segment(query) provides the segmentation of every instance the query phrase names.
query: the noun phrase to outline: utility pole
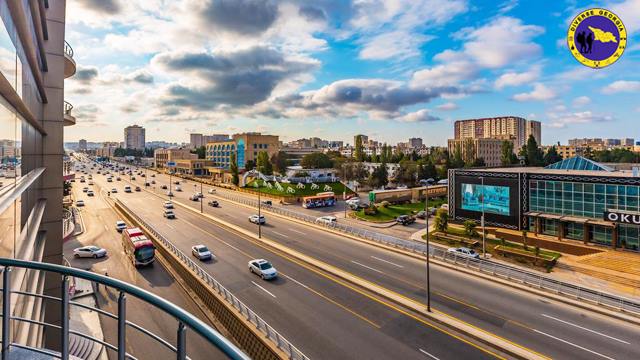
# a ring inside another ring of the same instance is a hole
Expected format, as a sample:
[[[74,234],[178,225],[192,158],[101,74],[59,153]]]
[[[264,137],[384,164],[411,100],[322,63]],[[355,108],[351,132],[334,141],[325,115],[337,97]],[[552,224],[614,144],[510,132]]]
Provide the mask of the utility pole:
[[[200,212],[203,213],[203,202],[204,196],[202,190],[203,192],[203,185],[201,181],[200,184]]]
[[[430,216],[428,204],[428,200],[429,196],[428,192],[429,188],[429,183],[426,184],[425,194],[426,230],[426,245],[427,249],[426,260],[426,284],[427,306],[427,311],[431,313],[431,304],[430,283],[430,252],[429,229],[429,216]]]
[[[482,190],[481,189],[482,203],[482,213],[481,220],[482,234],[483,258],[487,259],[486,258],[486,237],[485,232],[486,234],[485,227],[485,213],[484,204],[485,200],[484,183],[484,177],[480,177]]]
[[[259,186],[258,188],[258,234],[259,240],[261,237],[261,192]]]

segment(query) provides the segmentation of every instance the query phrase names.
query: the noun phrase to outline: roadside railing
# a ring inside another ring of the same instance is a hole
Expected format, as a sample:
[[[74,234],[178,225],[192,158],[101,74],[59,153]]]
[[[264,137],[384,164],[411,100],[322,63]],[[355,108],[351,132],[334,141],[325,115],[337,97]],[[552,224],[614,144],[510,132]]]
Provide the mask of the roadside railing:
[[[152,234],[159,240],[176,256],[231,305],[237,310],[251,323],[274,344],[281,350],[288,354],[290,359],[295,360],[308,360],[309,358],[305,355],[252,310],[236,297],[221,284],[192,260],[191,257],[185,254],[161,234],[157,232],[154,228],[132,211],[123,203],[118,199],[115,201],[132,217],[141,224],[145,230]]]
[[[63,211],[63,239],[65,239],[74,232],[75,228],[75,221],[73,213],[69,210],[65,209]]]
[[[158,296],[128,283],[113,278],[82,270],[61,265],[5,258],[0,258],[2,277],[2,359],[10,359],[11,348],[21,348],[53,358],[68,360],[70,356],[69,351],[69,335],[74,334],[103,346],[117,353],[117,359],[130,359],[137,360],[135,356],[126,351],[127,331],[136,331],[156,341],[158,345],[174,353],[177,359],[184,360],[188,359],[187,354],[186,332],[189,328],[232,359],[249,360],[246,355],[225,337],[185,310]],[[157,309],[173,317],[177,322],[177,336],[176,345],[126,318],[127,301],[129,296],[139,299],[149,305],[149,309]],[[76,306],[90,310],[117,321],[117,343],[113,344],[84,333],[71,329],[69,325],[69,316],[70,306]],[[81,278],[104,286],[117,292],[118,310],[115,314],[96,307],[90,306],[70,299],[70,281],[75,278]],[[12,269],[28,269],[47,272],[47,277],[58,275],[61,282],[60,297],[16,290],[12,290]],[[11,329],[16,322],[25,323],[59,330],[61,350],[57,351],[30,346],[14,342],[11,338]],[[60,303],[60,323],[56,324],[20,317],[12,314],[12,304],[16,304],[18,297],[38,298],[42,300]],[[147,349],[151,355],[156,349]]]
[[[482,273],[521,283],[525,285],[558,294],[565,295],[576,299],[611,308],[618,311],[628,312],[640,317],[640,303],[631,299],[589,288],[553,279],[541,274],[486,260],[459,256],[455,253],[451,253],[440,247],[430,246],[429,253],[431,257],[449,263],[461,266]],[[262,209],[284,216],[310,223],[312,223],[353,236],[423,255],[427,255],[427,248],[426,243],[422,243],[411,240],[402,239],[361,228],[338,223],[329,224],[316,221],[317,217],[293,211],[280,207],[261,204]],[[257,200],[222,192],[216,192],[216,196],[254,207],[258,206]]]
[[[64,54],[70,57],[71,58],[73,58],[74,54],[74,52],[72,48],[66,40],[64,42]]]

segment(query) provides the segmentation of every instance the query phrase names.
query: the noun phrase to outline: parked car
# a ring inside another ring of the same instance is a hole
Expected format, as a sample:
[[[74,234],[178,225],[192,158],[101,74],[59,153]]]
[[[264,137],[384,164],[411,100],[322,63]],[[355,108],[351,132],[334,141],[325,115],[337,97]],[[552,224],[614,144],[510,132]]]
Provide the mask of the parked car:
[[[163,205],[164,208],[167,209],[173,209],[174,207],[173,203],[170,201],[165,201]]]
[[[135,176],[131,176],[131,180],[134,181],[132,180],[136,180]]]
[[[79,258],[97,258],[106,256],[107,253],[105,249],[92,245],[80,247],[73,250],[74,257]]]
[[[155,174],[151,174],[151,177],[155,177]]]
[[[117,220],[119,221],[116,221],[116,229],[118,232],[122,232],[127,227],[125,222],[121,220]]]
[[[277,271],[267,260],[261,259],[256,259],[249,261],[248,265],[250,272],[256,274],[262,278],[263,280],[272,279],[277,277]]]
[[[471,249],[464,247],[461,247],[457,248],[449,248],[447,251],[450,253],[456,254],[459,256],[465,257],[476,258],[476,259],[480,258],[480,255],[472,249]]]
[[[85,204],[83,200],[81,199],[76,201],[76,206],[79,207],[83,207]]]
[[[168,219],[175,219],[175,212],[174,214],[173,210],[167,209],[165,209],[163,213],[163,216]]]
[[[107,182],[112,182],[112,178],[110,176],[108,179],[107,177]]]
[[[208,202],[208,205],[212,207],[219,207],[219,205],[218,201],[214,200],[212,200]]]
[[[317,223],[321,223],[327,225],[333,225],[337,223],[337,218],[334,216],[320,216],[322,217],[318,217],[315,221]]]
[[[202,261],[204,260],[208,260],[213,258],[213,254],[211,252],[206,246],[202,245],[195,245],[191,248],[192,250],[192,254],[197,258]]]
[[[401,215],[396,218],[396,222],[399,224],[406,226],[411,224],[415,222],[415,218],[411,216],[407,215]]]
[[[251,223],[263,225],[266,223],[266,219],[264,215],[259,215],[255,214],[250,216],[249,215],[249,220]]]
[[[178,180],[174,181],[175,186],[176,185],[179,185],[181,183],[179,182],[181,181]]]

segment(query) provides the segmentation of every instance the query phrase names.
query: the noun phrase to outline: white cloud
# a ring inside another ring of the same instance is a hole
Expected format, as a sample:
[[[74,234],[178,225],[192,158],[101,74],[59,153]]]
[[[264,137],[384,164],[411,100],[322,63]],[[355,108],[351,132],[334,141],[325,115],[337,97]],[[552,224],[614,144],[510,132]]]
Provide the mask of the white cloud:
[[[412,75],[411,82],[411,86],[418,87],[452,86],[457,85],[463,81],[473,79],[476,75],[478,70],[473,63],[466,61],[454,61],[417,71]]]
[[[366,42],[359,54],[359,58],[367,60],[383,60],[385,59],[400,60],[420,55],[419,46],[430,40],[434,39],[434,37],[421,34],[413,34],[404,30],[398,30],[387,32],[373,37]]]
[[[550,120],[551,121],[546,123],[546,126],[554,128],[563,128],[567,126],[573,124],[587,124],[597,122],[609,122],[614,120],[613,116],[602,114],[596,114],[591,111],[584,111],[582,112],[578,112],[568,113],[564,112],[560,113],[551,113],[547,114]]]
[[[536,65],[531,67],[528,71],[520,73],[514,72],[508,72],[503,74],[495,81],[494,85],[496,89],[502,89],[508,86],[517,86],[529,83],[538,79],[541,71],[540,66]]]
[[[602,90],[602,94],[612,94],[622,92],[633,92],[640,91],[640,81],[636,81],[618,80],[606,86]]]
[[[550,89],[541,83],[535,83],[532,91],[527,93],[523,93],[515,94],[512,99],[519,102],[532,101],[542,101],[551,99],[557,95],[552,89]]]
[[[409,122],[413,123],[418,122],[427,122],[440,121],[441,118],[431,115],[429,109],[422,109],[417,111],[409,113],[398,117],[394,119],[401,122]]]
[[[436,108],[439,110],[444,111],[451,111],[459,109],[459,106],[456,104],[452,102],[448,102],[437,106]]]
[[[591,103],[591,99],[587,96],[582,96],[575,98],[572,103],[572,106],[575,108],[581,107],[587,105]]]
[[[620,3],[612,3],[608,8],[622,18],[626,27],[628,34],[634,34],[640,30],[640,0],[627,0]]]

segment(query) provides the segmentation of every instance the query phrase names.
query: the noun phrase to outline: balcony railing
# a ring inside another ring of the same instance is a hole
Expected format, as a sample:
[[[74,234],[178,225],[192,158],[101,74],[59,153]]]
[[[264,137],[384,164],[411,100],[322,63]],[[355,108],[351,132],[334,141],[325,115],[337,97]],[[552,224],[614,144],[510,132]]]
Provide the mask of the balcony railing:
[[[73,105],[70,103],[66,101],[64,101],[64,108],[63,112],[64,116],[64,125],[67,126],[75,125],[76,124],[76,120],[74,116],[72,114]]]
[[[163,347],[174,353],[177,359],[187,360],[186,331],[188,327],[231,359],[248,360],[248,356],[222,335],[188,312],[172,303],[140,288],[116,279],[79,269],[53,264],[5,258],[0,258],[0,263],[2,274],[2,359],[8,359],[8,353],[14,349],[24,349],[55,358],[69,360],[69,335],[73,334],[97,343],[117,353],[117,359],[137,359],[131,354],[126,352],[127,328],[131,331],[137,331],[157,342],[159,347]],[[174,318],[177,322],[177,340],[175,345],[137,324],[127,320],[126,311],[128,295],[137,298]],[[91,310],[117,321],[117,343],[113,344],[69,328],[69,306],[76,306]],[[72,277],[84,279],[104,286],[111,291],[117,291],[118,312],[116,314],[94,307],[70,300],[69,284]],[[12,268],[47,272],[49,276],[56,274],[60,277],[61,285],[60,297],[21,291],[11,290],[11,272]],[[12,321],[59,329],[61,349],[59,352],[12,342],[10,337]],[[59,302],[61,324],[53,324],[12,315],[11,302],[12,295],[15,303],[16,297],[38,298],[43,300]],[[148,349],[148,354],[157,353],[154,349]]]
[[[65,62],[64,71],[65,79],[74,75],[76,71],[76,64],[74,58],[73,60],[74,52],[72,48],[68,43],[65,39],[64,44],[64,54]]]

